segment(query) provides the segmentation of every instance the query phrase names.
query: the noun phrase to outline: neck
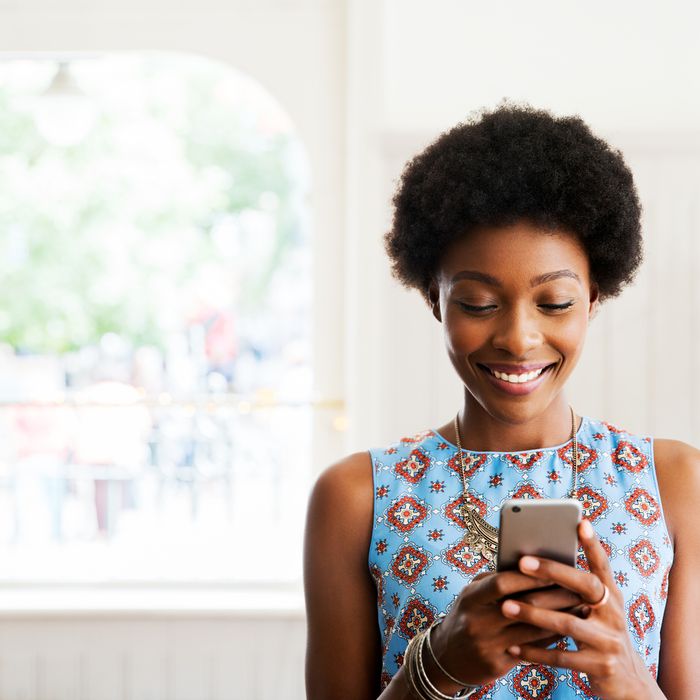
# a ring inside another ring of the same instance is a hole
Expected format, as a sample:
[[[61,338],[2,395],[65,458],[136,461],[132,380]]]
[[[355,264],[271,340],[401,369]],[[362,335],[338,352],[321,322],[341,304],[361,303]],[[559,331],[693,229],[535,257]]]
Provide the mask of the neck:
[[[506,415],[495,416],[487,412],[474,398],[469,392],[465,390],[465,404],[458,417],[462,447],[467,450],[480,451],[514,452],[545,448],[565,443],[572,438],[571,408],[562,393],[540,415],[528,416],[526,410]],[[576,415],[574,429],[577,430],[580,424],[580,418]]]

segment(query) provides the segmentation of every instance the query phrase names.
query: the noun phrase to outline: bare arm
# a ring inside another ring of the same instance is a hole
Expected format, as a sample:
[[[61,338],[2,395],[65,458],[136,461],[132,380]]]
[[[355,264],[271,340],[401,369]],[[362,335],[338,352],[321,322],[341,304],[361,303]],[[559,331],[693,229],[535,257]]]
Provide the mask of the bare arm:
[[[668,582],[668,597],[662,625],[659,669],[657,681],[660,688],[669,700],[691,700],[698,697],[700,686],[700,666],[696,654],[700,646],[700,609],[697,604],[700,575],[700,451],[682,442],[673,440],[655,440],[655,460],[665,516],[674,540],[674,560]]]
[[[407,682],[405,666],[401,666],[379,697],[381,666],[381,638],[378,622],[377,591],[369,572],[368,557],[371,540],[374,498],[371,460],[368,452],[354,454],[326,469],[318,478],[312,490],[308,506],[304,547],[304,579],[307,619],[306,682],[307,700],[376,700],[415,700]],[[509,643],[540,640],[545,646],[559,637],[547,631],[527,625],[515,624],[503,618],[496,603],[490,607],[480,602],[471,624],[494,630],[505,625],[504,639],[494,640],[502,658]],[[497,600],[504,595],[539,587],[546,583],[517,572],[483,575],[494,580],[478,582],[479,575],[461,592]],[[446,678],[428,655],[423,659],[427,676],[440,691],[453,694],[460,688]],[[541,605],[553,609],[565,609],[581,600],[570,600],[571,594],[561,590],[533,594],[542,598]],[[500,624],[480,625],[482,615],[494,615]],[[468,650],[475,642],[475,635],[469,634],[463,638]],[[440,625],[433,636],[437,651],[442,630]],[[492,674],[496,678],[506,669],[502,667]],[[506,662],[511,666],[517,663],[509,657]]]
[[[374,500],[371,459],[368,452],[360,452],[328,467],[318,478],[312,490],[308,505],[304,546],[304,580],[307,620],[306,681],[307,700],[375,700],[380,695],[381,641],[378,623],[377,592],[369,572],[368,557],[371,538]],[[405,679],[405,669],[401,667],[381,695],[381,700],[414,700]],[[439,678],[440,674],[428,659],[425,669],[431,678]],[[445,688],[444,681],[435,684]]]
[[[370,543],[373,512],[373,492],[370,453],[356,453],[326,469],[318,478],[312,490],[308,506],[304,546],[304,580],[307,620],[306,685],[308,700],[372,700],[378,697],[381,658],[380,637],[377,619],[376,589],[370,575],[367,560]]]

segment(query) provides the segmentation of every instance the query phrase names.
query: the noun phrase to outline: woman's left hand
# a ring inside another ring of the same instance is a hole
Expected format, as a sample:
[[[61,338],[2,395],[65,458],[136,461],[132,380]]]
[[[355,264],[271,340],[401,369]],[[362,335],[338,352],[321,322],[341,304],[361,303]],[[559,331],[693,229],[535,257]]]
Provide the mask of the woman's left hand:
[[[605,585],[610,590],[607,602],[599,608],[591,609],[586,618],[581,618],[569,613],[541,608],[522,601],[505,600],[502,604],[502,612],[506,617],[576,639],[578,651],[547,649],[529,644],[509,648],[508,652],[513,656],[524,661],[571,669],[586,673],[590,687],[595,694],[607,700],[620,700],[664,697],[633,645],[627,626],[624,607],[624,598],[615,581],[607,555],[589,522],[582,519],[578,532],[589,565],[590,573],[547,558],[527,556],[520,559],[520,572],[542,579],[547,579],[580,595],[582,599],[593,603],[602,599]]]

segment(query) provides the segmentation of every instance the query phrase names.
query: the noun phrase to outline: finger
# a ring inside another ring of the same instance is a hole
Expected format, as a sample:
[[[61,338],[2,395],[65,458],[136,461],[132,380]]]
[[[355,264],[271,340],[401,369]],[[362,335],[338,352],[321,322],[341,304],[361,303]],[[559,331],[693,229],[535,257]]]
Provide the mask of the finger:
[[[586,619],[590,616],[591,612],[591,608],[584,603],[584,604],[574,606],[568,610],[569,613],[577,616],[581,618]]]
[[[478,581],[473,594],[475,601],[484,604],[492,603],[512,594],[532,589],[551,585],[552,581],[514,571],[504,571],[495,573]]]
[[[598,675],[602,673],[602,662],[599,654],[591,650],[581,650],[575,651],[556,649],[542,649],[535,645],[525,644],[508,647],[507,652],[514,658],[532,663],[545,664],[553,667],[566,668],[593,675]]]
[[[615,589],[616,585],[609,558],[598,537],[591,523],[587,519],[583,519],[579,524],[578,530],[580,539],[589,565],[590,572],[594,574],[605,584],[610,588],[612,587],[611,592]],[[591,598],[590,600],[595,601],[600,600],[604,592],[601,587],[598,598]]]
[[[501,604],[501,611],[504,617],[527,623],[552,632],[556,632],[563,636],[570,636],[579,641],[590,645],[595,648],[601,647],[604,637],[598,624],[589,619],[582,619],[572,614],[556,611],[541,609],[524,603],[507,600]]]
[[[520,644],[535,643],[547,645],[560,639],[563,635],[554,634],[550,631],[529,624],[521,623],[512,623],[501,632],[498,636],[498,643],[504,649],[513,644]]]
[[[527,599],[527,596],[535,592],[545,592],[559,590],[566,590],[557,584],[553,584],[542,587],[540,586],[534,586],[524,591],[517,592],[509,594],[508,598],[509,597],[518,599],[522,598]],[[536,579],[532,578],[533,584]]]
[[[528,555],[520,558],[519,563],[520,570],[539,579],[544,578],[550,579],[561,586],[579,595],[582,601],[593,602],[600,600],[604,592],[602,581],[596,573],[583,571],[572,566],[547,558]]]
[[[489,571],[483,571],[476,575],[472,578],[472,581],[475,581],[485,577],[489,577],[490,576],[495,575],[495,572]]]
[[[554,589],[541,591],[531,591],[515,596],[509,596],[518,600],[538,607],[553,610],[560,609],[568,609],[583,602],[581,596],[567,589],[558,586]]]

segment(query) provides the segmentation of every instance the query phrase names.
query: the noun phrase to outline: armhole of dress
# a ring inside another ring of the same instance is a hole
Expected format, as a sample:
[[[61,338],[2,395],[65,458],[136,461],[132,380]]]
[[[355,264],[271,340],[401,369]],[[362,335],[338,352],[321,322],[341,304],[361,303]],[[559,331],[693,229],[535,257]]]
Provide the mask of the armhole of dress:
[[[656,464],[654,454],[654,436],[648,435],[649,441],[647,444],[649,445],[650,473],[651,477],[656,493],[656,497],[658,501],[662,524],[671,547],[672,551],[675,551],[674,541],[669,532],[664,510],[661,493],[656,472]]]
[[[371,533],[367,555],[367,565],[369,570],[373,564],[372,558],[372,554],[375,538],[376,514],[376,498],[375,496],[377,488],[375,478],[376,471],[375,466],[375,460],[373,450],[368,450],[370,458],[370,465],[372,473],[372,522]]]

